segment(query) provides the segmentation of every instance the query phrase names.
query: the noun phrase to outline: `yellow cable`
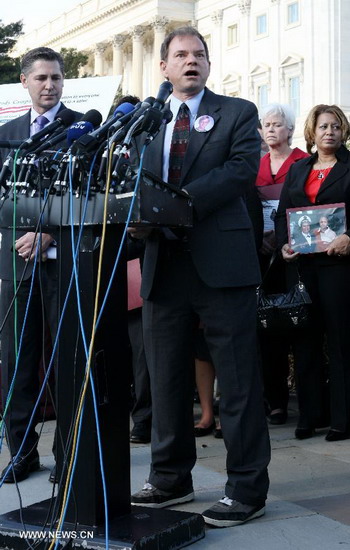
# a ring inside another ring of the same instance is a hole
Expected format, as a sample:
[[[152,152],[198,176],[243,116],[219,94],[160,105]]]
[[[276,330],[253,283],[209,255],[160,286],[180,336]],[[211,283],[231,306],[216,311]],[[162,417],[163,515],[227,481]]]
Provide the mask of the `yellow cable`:
[[[96,322],[98,314],[99,290],[100,292],[102,264],[107,222],[107,217],[108,195],[110,186],[111,174],[111,169],[109,169],[106,185],[104,206],[104,210],[99,260],[97,275],[95,300],[91,339],[90,343],[87,367],[83,384],[83,388],[78,406],[73,435],[71,455],[67,475],[59,520],[58,521],[57,528],[58,532],[61,528],[63,520],[63,515],[68,495],[68,491],[77,444],[77,438],[80,419],[90,376],[92,356],[96,332]],[[115,145],[113,143],[109,155],[109,166],[112,167],[112,156]],[[52,550],[53,546],[56,542],[52,541],[48,550]]]

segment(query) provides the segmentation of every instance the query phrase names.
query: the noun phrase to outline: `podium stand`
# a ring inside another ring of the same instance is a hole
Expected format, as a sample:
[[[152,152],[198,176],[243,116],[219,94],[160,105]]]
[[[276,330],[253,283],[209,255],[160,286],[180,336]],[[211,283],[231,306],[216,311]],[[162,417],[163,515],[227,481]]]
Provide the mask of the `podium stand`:
[[[184,547],[204,537],[204,522],[201,515],[167,510],[158,510],[130,505],[129,397],[130,393],[130,369],[128,361],[126,262],[126,253],[124,249],[117,270],[96,335],[91,369],[95,386],[105,474],[106,478],[109,525],[109,549],[119,549],[166,550]],[[65,531],[73,531],[78,535],[71,542],[73,548],[105,549],[104,524],[105,512],[92,393],[89,385],[85,400],[77,461],[72,489],[64,525],[61,529]],[[86,367],[86,358],[79,326],[76,298],[76,288],[73,284],[63,322],[59,341],[57,379],[57,461],[58,477],[67,475],[64,466],[64,450],[69,444],[73,418],[76,408]],[[83,322],[87,341],[90,342],[100,245],[101,225],[92,223],[84,225],[78,260],[79,283]],[[100,294],[103,300],[124,228],[123,223],[114,223],[107,226]],[[0,516],[0,539],[6,548],[22,550],[25,544],[19,533],[23,528],[19,509]],[[61,240],[57,250],[63,254],[56,264],[62,266],[59,275],[61,296],[65,297],[72,271],[71,228],[66,226],[61,229]],[[45,531],[44,523],[52,503],[45,501],[23,508],[23,519],[28,531]],[[3,205],[0,214],[0,224],[8,227],[12,205]],[[21,195],[18,208],[26,209],[25,205],[36,199]],[[58,492],[53,508],[61,510],[62,491]],[[81,538],[78,533],[86,532],[93,533],[93,538]],[[53,228],[49,215],[46,219],[47,226]],[[51,202],[51,211],[55,210],[55,196]],[[73,232],[78,233],[78,220]],[[24,223],[32,223],[29,216]],[[47,541],[51,535],[47,527]],[[180,199],[189,203],[189,197]],[[62,546],[68,542],[62,538]],[[56,197],[58,203],[62,197]]]
[[[96,334],[91,369],[95,389],[103,453],[104,468],[108,490],[108,507],[111,517],[130,513],[130,476],[129,472],[130,458],[129,444],[130,372],[128,356],[126,259],[124,249]],[[64,460],[61,437],[65,447],[72,429],[72,414],[76,410],[83,381],[87,362],[79,323],[75,284],[73,284],[62,325],[58,355],[57,384],[57,404],[60,432],[56,436],[58,476],[62,470]],[[104,506],[97,439],[97,432],[91,387],[86,392],[78,450],[79,454],[74,475],[73,491],[65,520],[72,525],[76,523],[83,525],[102,525],[104,521]],[[97,271],[100,248],[101,226],[84,226],[78,261],[80,297],[86,341],[90,342],[96,290]],[[124,227],[116,224],[107,227],[101,275],[100,304],[103,300],[112,271]],[[65,227],[59,248],[63,253],[57,264],[63,266],[59,276],[61,283],[61,296],[65,297],[71,276],[72,265],[71,242],[70,228]]]

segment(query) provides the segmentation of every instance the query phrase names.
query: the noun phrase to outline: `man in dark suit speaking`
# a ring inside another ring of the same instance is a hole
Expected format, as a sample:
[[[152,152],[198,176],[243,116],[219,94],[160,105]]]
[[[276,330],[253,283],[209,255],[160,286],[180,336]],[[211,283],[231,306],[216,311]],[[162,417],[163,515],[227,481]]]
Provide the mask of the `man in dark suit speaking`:
[[[216,370],[221,394],[220,403],[221,424],[227,452],[227,481],[224,498],[203,513],[206,522],[219,527],[233,526],[263,515],[269,482],[267,468],[271,456],[263,403],[262,388],[257,356],[256,331],[256,301],[255,288],[260,278],[252,228],[243,197],[255,181],[260,157],[260,139],[257,132],[258,122],[255,105],[245,100],[220,96],[205,88],[210,69],[207,44],[195,28],[178,28],[166,38],[161,49],[161,68],[165,77],[174,85],[170,103],[173,119],[147,148],[144,167],[186,191],[193,197],[194,221],[192,230],[184,231],[129,229],[134,238],[146,238],[141,291],[144,301],[144,336],[151,381],[153,415],[152,434],[152,463],[148,481],[141,491],[132,496],[132,504],[159,508],[192,500],[194,496],[191,473],[196,460],[193,414],[193,333],[200,319],[205,328],[205,335]],[[143,142],[138,142],[135,150],[139,152]]]
[[[1,324],[10,310],[1,334],[1,363],[3,407],[11,384],[16,365],[16,349],[19,343],[29,295],[31,295],[15,379],[10,397],[10,403],[5,416],[6,434],[12,457],[16,456],[21,447],[20,455],[13,461],[11,469],[5,474],[6,468],[1,475],[1,480],[8,483],[25,479],[30,473],[40,468],[37,446],[38,435],[35,430],[35,421],[31,426],[22,444],[38,393],[39,388],[38,369],[44,346],[43,330],[48,325],[52,336],[56,333],[58,312],[56,262],[46,258],[54,255],[54,238],[51,234],[17,231],[14,237],[13,229],[1,229],[0,273],[1,285],[0,318]],[[65,108],[60,100],[62,95],[64,75],[64,68],[62,56],[50,48],[40,47],[27,52],[22,59],[21,68],[21,83],[28,91],[32,101],[32,108],[24,115],[0,127],[0,140],[25,140],[53,121],[58,113]],[[11,307],[15,290],[25,268],[24,277],[18,288],[16,307]],[[36,248],[35,244],[40,240],[37,267],[34,274],[33,269]],[[1,166],[10,150],[0,149]],[[82,113],[75,113],[77,119],[81,119]]]

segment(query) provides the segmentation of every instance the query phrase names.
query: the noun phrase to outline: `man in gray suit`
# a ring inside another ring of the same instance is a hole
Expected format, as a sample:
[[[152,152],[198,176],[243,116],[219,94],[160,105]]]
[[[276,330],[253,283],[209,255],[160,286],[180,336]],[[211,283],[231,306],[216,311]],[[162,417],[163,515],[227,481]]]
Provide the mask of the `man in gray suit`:
[[[8,408],[4,419],[8,444],[13,457],[18,456],[12,463],[11,469],[5,468],[1,475],[1,480],[7,483],[24,480],[32,471],[38,470],[40,466],[37,448],[38,435],[35,430],[36,421],[27,429],[39,391],[39,365],[43,352],[45,340],[44,331],[49,326],[51,337],[56,334],[58,315],[56,261],[47,260],[48,249],[54,243],[54,236],[46,233],[37,233],[17,230],[14,238],[12,229],[1,229],[0,277],[1,283],[0,320],[1,324],[6,320],[1,333],[1,366],[3,406],[8,395],[14,373],[17,370]],[[65,108],[61,101],[64,78],[63,60],[60,54],[49,48],[40,47],[29,51],[24,56],[21,63],[21,84],[28,90],[32,103],[32,108],[24,115],[3,125],[0,129],[0,140],[25,140],[40,130],[40,126],[53,122],[57,114]],[[25,314],[27,319],[23,336],[23,341],[16,370],[16,347],[15,340],[19,341]],[[13,308],[14,288],[14,279],[18,287],[16,317]],[[36,272],[32,273],[38,240],[41,239]],[[1,149],[0,152],[2,164],[10,150]],[[76,120],[81,119],[82,113],[75,112]],[[30,296],[30,306],[26,314],[28,296]],[[15,337],[15,318],[17,318],[17,337]]]
[[[254,184],[260,157],[260,139],[257,132],[258,120],[255,106],[246,100],[215,95],[205,87],[210,69],[208,49],[203,37],[192,27],[177,29],[166,37],[161,49],[161,68],[165,77],[174,85],[169,107],[173,114],[173,121],[164,128],[147,148],[144,167],[168,181],[168,166],[174,164],[171,150],[172,132],[180,112],[187,111],[189,120],[188,144],[181,164],[180,187],[194,198],[194,222],[192,230],[184,231],[129,229],[134,238],[145,238],[146,246],[143,268],[141,293],[144,299],[144,337],[151,381],[153,415],[152,432],[152,462],[148,481],[141,491],[132,496],[132,504],[159,508],[192,500],[194,496],[191,473],[196,460],[193,414],[193,332],[200,320],[205,328],[205,335],[216,370],[221,393],[220,406],[221,425],[227,452],[227,481],[224,498],[203,513],[206,523],[220,527],[233,526],[263,515],[269,483],[267,469],[270,458],[270,448],[263,404],[262,388],[257,355],[256,330],[256,301],[255,288],[260,278],[253,233],[244,198],[247,191]],[[134,150],[139,153],[143,142],[139,139]],[[201,117],[206,121],[205,128],[199,124]]]

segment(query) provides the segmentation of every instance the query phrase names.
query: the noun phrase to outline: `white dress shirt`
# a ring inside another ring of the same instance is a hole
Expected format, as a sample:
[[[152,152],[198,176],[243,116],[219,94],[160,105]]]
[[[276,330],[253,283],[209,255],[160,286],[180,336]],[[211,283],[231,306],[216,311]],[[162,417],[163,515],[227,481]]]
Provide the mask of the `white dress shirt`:
[[[58,102],[54,107],[42,114],[49,120],[48,124],[54,121],[57,114],[61,106],[61,102]],[[38,116],[41,116],[32,108],[31,107],[30,120],[30,137],[31,137],[38,131],[35,122]]]

